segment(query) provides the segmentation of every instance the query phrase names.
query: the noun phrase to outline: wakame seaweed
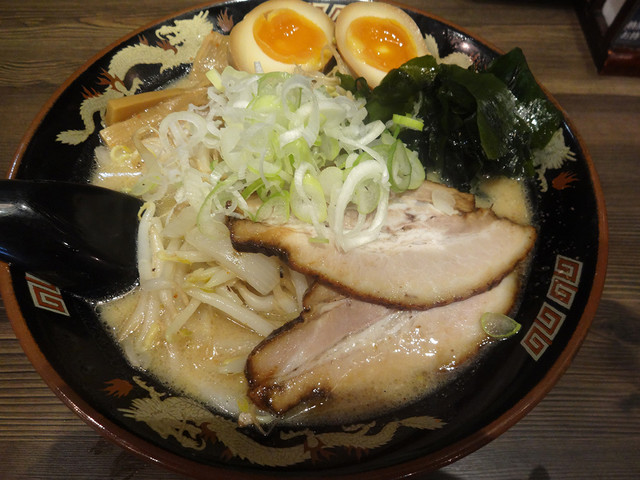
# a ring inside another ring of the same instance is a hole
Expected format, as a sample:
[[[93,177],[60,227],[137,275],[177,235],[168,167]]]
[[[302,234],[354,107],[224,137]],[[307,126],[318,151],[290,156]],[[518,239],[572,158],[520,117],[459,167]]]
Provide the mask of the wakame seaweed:
[[[423,132],[404,130],[399,135],[408,147],[417,151],[428,172],[435,174],[447,184],[468,191],[481,176],[503,174],[517,179],[533,175],[532,152],[545,146],[562,122],[562,115],[548,99],[532,75],[521,50],[517,48],[497,58],[481,71],[466,69],[456,65],[440,64],[430,55],[412,59],[397,69],[391,70],[377,87],[370,89],[364,79],[341,75],[342,86],[355,94],[367,98],[368,120],[389,121],[394,114],[413,115],[424,120]]]

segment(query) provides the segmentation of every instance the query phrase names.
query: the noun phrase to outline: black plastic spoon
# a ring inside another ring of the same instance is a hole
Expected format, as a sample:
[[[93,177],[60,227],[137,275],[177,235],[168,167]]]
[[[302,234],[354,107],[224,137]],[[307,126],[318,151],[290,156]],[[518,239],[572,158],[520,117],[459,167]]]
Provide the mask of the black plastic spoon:
[[[0,180],[0,260],[19,267],[71,293],[90,298],[105,297],[131,288],[138,279],[136,242],[139,221],[138,214],[142,202],[134,197],[93,185],[48,181]]]

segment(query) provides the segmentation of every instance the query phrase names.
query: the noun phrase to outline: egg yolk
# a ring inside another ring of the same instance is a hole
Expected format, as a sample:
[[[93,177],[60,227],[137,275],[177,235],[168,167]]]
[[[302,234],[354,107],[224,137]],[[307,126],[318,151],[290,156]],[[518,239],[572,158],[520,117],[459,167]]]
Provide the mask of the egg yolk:
[[[407,61],[417,56],[416,46],[404,27],[398,22],[392,19],[369,16],[356,18],[349,26],[347,34],[347,40],[356,56],[369,65],[385,72],[398,67]]]
[[[312,66],[318,69],[322,68],[330,56],[330,52],[323,50],[328,41],[323,31],[314,23],[307,18],[290,9],[277,9],[260,16],[256,20],[253,27],[254,38],[259,46],[269,57],[280,62],[288,64],[295,64]]]

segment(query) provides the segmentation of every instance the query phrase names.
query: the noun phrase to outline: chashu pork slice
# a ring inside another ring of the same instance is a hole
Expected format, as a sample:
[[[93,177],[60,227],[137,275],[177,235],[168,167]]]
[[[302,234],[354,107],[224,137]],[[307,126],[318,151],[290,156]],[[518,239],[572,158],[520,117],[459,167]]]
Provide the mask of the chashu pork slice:
[[[294,219],[283,225],[254,222],[250,220],[234,219],[228,223],[235,249],[281,255],[293,269],[316,278],[346,295],[363,300],[397,308],[426,309],[470,297],[495,285],[525,258],[534,245],[536,234],[534,227],[521,225],[497,216],[487,209],[474,209],[472,196],[427,181],[420,188],[392,198],[389,203],[387,218],[377,240],[346,252],[339,250],[331,240],[327,243],[310,242],[310,238],[316,235],[311,226]],[[451,191],[450,197],[455,201],[455,209],[452,214],[445,213],[432,203],[433,191]]]
[[[316,283],[304,301],[308,306],[300,317],[277,330],[259,344],[248,357],[245,373],[249,384],[249,396],[257,406],[281,415],[295,407],[309,409],[330,399],[322,408],[329,408],[338,414],[348,412],[356,401],[364,411],[390,408],[419,398],[436,386],[440,377],[475,355],[488,338],[481,326],[480,317],[484,312],[509,313],[515,302],[519,285],[518,274],[514,272],[506,277],[495,287],[465,300],[427,310],[398,310],[345,297],[326,287]]]

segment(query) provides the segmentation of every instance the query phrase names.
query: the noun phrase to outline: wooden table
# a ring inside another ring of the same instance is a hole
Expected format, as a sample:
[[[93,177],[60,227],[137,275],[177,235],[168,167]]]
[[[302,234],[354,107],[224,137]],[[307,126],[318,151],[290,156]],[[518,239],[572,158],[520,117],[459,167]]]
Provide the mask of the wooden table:
[[[464,27],[504,50],[521,46],[534,73],[564,107],[586,141],[600,176],[609,212],[610,248],[608,275],[600,307],[585,342],[569,369],[553,390],[528,416],[491,444],[432,475],[433,479],[589,479],[640,478],[640,193],[640,78],[598,77],[572,4],[560,1],[510,2],[495,0],[409,0],[410,4],[423,7]],[[171,13],[197,4],[197,0],[22,0],[0,2],[0,168],[6,173],[21,139],[35,115],[60,84],[94,54],[131,31]],[[183,478],[144,461],[113,445],[85,424],[50,391],[23,354],[2,307],[0,311],[0,479],[172,479]]]

